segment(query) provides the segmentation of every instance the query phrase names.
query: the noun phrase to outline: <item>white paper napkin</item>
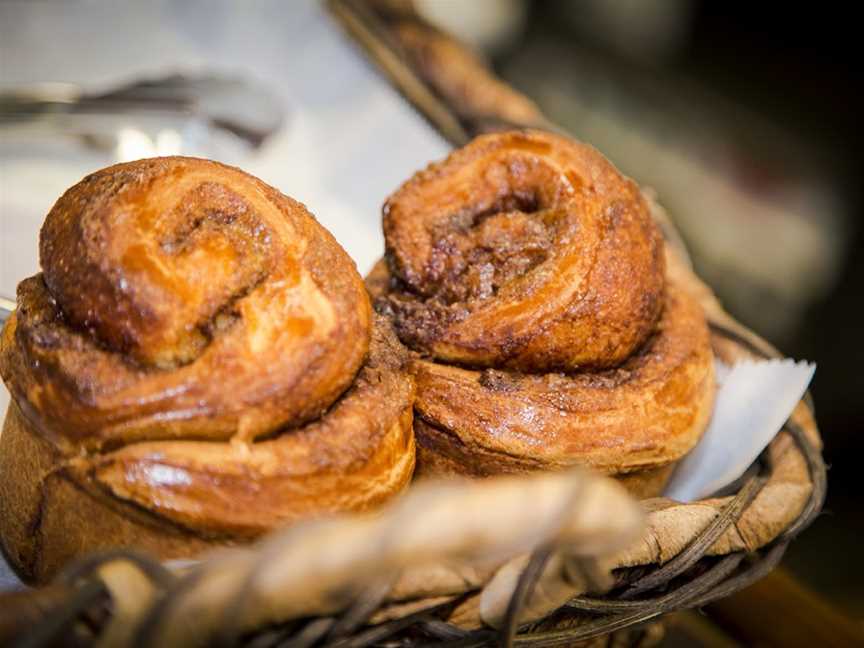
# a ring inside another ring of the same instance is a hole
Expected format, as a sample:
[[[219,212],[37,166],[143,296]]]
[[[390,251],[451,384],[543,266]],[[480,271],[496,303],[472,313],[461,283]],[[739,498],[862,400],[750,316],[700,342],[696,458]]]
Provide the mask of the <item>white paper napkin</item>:
[[[784,360],[742,361],[731,367],[715,360],[718,389],[714,410],[710,424],[698,445],[679,463],[664,493],[667,497],[686,502],[702,498],[712,494],[740,477],[779,431],[806,390],[815,372],[815,364],[803,361]]]

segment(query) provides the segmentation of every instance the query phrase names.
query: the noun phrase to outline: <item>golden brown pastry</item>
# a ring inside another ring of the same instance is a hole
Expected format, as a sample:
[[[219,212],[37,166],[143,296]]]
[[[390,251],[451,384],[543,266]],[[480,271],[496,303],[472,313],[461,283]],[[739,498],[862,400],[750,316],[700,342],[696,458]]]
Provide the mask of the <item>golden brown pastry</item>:
[[[460,473],[479,476],[586,464],[619,477],[637,494],[659,493],[673,463],[695,444],[709,420],[714,394],[713,363],[707,326],[700,306],[681,287],[666,282],[664,244],[638,187],[591,147],[551,134],[530,131],[481,136],[443,161],[416,174],[389,198],[384,207],[385,258],[366,280],[379,310],[391,317],[400,339],[420,354],[413,364],[418,389],[414,427],[418,444],[418,474]]]
[[[247,540],[279,525],[326,512],[370,509],[401,490],[409,482],[415,460],[411,423],[414,382],[406,370],[406,355],[384,319],[373,316],[363,283],[348,255],[300,204],[240,170],[191,158],[161,158],[114,166],[87,177],[64,194],[48,215],[39,240],[42,273],[20,283],[17,308],[0,339],[0,371],[13,397],[0,442],[0,540],[13,567],[27,580],[45,580],[71,557],[101,547],[132,545],[168,558],[187,558],[210,546]]]

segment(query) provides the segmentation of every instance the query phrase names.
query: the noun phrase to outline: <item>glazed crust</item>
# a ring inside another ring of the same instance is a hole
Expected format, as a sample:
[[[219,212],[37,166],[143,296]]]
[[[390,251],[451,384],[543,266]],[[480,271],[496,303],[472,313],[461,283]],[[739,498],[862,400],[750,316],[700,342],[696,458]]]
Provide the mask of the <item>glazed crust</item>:
[[[669,473],[667,468],[695,445],[708,423],[713,406],[715,387],[710,337],[701,307],[685,290],[671,284],[661,320],[645,344],[616,369],[530,374],[508,370],[463,368],[418,355],[411,364],[417,384],[414,425],[418,449],[417,476],[461,474],[482,477],[496,474],[561,469],[571,465],[588,465],[604,473],[624,478],[630,491],[644,496],[659,494]],[[380,294],[389,283],[385,264],[379,263],[367,279],[371,294]]]
[[[405,353],[385,322],[379,320],[367,360],[349,391],[319,421],[249,446],[193,441],[140,442],[109,452],[68,458],[42,436],[12,402],[0,441],[0,540],[8,562],[26,582],[46,582],[70,559],[101,549],[130,546],[165,559],[188,559],[214,547],[244,542],[268,530],[301,519],[339,511],[371,510],[405,488],[412,477],[415,455],[411,405],[415,385],[404,369]]]
[[[453,446],[460,445],[481,472],[484,461],[490,460],[496,470],[507,464],[516,472],[522,466],[565,467],[573,462],[573,457],[604,472],[624,473],[676,460],[694,445],[708,419],[714,389],[710,340],[700,307],[691,298],[672,288],[657,331],[642,348],[616,369],[592,372],[529,374],[493,370],[475,371],[420,359],[413,363],[419,396],[414,407],[421,421],[443,434],[454,435]]]
[[[415,428],[418,447],[418,475],[463,474],[479,476],[586,465],[619,478],[638,495],[658,495],[673,463],[694,446],[709,422],[715,389],[710,337],[702,308],[680,282],[667,282],[665,247],[641,191],[592,148],[554,135],[529,131],[482,136],[444,160],[415,175],[388,200],[383,214],[387,254],[366,280],[378,310],[392,318],[400,338],[418,352],[411,366],[416,379]]]
[[[662,238],[637,185],[625,178],[595,149],[558,136],[531,131],[482,136],[408,180],[385,202],[383,219],[387,265],[395,284],[383,299],[401,340],[413,348],[445,362],[537,372],[617,366],[645,341],[658,319],[663,304],[664,258]]]
[[[122,545],[144,547],[164,557],[191,557],[207,546],[244,541],[299,519],[343,510],[366,511],[404,489],[415,465],[411,422],[414,387],[405,352],[385,319],[373,315],[363,283],[347,254],[301,205],[239,170],[202,160],[166,158],[115,166],[88,177],[66,193],[48,215],[41,237],[42,273],[19,285],[18,307],[0,337],[0,371],[13,397],[0,447],[0,537],[5,551],[25,580],[44,579],[70,558],[93,549]]]
[[[19,284],[15,341],[3,348],[0,367],[11,392],[28,417],[38,422],[57,443],[92,448],[154,438],[255,439],[285,425],[297,425],[317,417],[350,385],[368,350],[371,326],[371,306],[353,262],[325,229],[299,204],[242,171],[213,162],[187,158],[158,158],[110,167],[89,176],[67,191],[49,212],[39,238],[42,273]]]

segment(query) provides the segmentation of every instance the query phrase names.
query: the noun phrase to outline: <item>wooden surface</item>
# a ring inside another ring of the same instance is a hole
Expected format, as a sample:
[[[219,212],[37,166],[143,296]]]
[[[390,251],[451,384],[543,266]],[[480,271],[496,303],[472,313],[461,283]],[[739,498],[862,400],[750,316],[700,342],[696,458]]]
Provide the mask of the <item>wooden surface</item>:
[[[708,606],[705,611],[721,627],[743,644],[759,646],[810,646],[822,648],[856,646],[864,646],[864,624],[848,617],[836,610],[826,601],[800,583],[786,570],[778,568],[763,579],[729,597],[718,601]]]

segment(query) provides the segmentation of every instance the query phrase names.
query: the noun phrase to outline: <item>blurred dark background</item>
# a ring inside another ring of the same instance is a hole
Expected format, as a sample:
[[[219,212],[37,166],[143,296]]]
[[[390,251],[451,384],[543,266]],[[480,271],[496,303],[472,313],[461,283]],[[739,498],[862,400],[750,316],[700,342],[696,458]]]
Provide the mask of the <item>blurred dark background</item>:
[[[860,30],[851,9],[816,10],[810,5],[708,2],[692,0],[621,1],[503,0],[480,2],[470,10],[445,0],[427,2],[429,17],[485,51],[502,77],[537,101],[549,117],[599,148],[627,173],[655,189],[688,240],[698,270],[715,288],[730,311],[791,356],[818,362],[813,391],[830,467],[830,490],[824,514],[789,550],[784,565],[844,611],[864,618],[864,558],[861,554],[864,521],[859,504],[862,493],[860,464],[864,445],[864,347],[860,338],[864,265],[858,251],[862,238],[861,118],[864,114],[859,77]]]

